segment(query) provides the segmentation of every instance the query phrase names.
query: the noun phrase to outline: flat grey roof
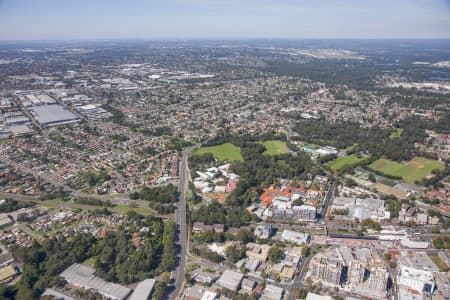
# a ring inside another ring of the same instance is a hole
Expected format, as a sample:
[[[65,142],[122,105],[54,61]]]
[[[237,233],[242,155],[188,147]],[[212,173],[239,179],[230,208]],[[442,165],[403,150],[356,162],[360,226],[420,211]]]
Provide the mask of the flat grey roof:
[[[9,253],[4,253],[0,254],[0,265],[8,264],[14,261],[14,258],[12,254],[8,252]]]
[[[238,288],[244,276],[243,274],[230,270],[226,269],[228,270],[225,270],[221,277],[219,278],[218,283],[220,285],[227,288],[236,289]]]
[[[152,291],[155,283],[157,281],[154,279],[145,279],[137,284],[137,286],[132,294],[128,300],[147,300]]]
[[[43,296],[50,295],[55,297],[55,299],[60,300],[76,300],[76,299],[58,292],[52,289],[49,288],[48,287],[42,295]]]
[[[282,288],[272,285],[268,284],[263,291],[261,299],[266,300],[281,300],[283,295],[284,291]]]
[[[40,124],[44,126],[48,126],[66,123],[76,122],[80,120],[76,115],[64,108],[63,106],[55,104],[51,104],[53,105],[35,106],[29,108],[32,112],[34,117]]]
[[[100,278],[95,276],[95,269],[79,264],[75,263],[68,268],[59,275],[68,281],[67,282],[87,288],[92,289],[104,295],[113,299],[117,299],[121,300],[126,298],[130,293],[132,289],[113,283],[107,282]]]

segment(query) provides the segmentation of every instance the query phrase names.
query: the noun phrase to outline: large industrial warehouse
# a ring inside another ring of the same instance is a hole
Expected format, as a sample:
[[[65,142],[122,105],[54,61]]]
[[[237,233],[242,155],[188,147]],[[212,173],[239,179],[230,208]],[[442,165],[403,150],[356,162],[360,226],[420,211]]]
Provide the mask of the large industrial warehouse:
[[[29,108],[35,119],[39,122],[41,126],[46,127],[59,125],[72,123],[80,121],[79,117],[74,114],[66,109],[62,105],[52,104],[54,105],[34,106]]]

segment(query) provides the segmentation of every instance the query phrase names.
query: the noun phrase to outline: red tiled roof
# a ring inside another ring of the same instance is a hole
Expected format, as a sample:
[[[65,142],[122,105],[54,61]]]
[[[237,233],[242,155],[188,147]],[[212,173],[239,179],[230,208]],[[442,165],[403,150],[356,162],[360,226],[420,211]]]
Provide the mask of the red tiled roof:
[[[263,206],[267,206],[271,204],[273,200],[274,197],[278,195],[283,196],[292,196],[292,194],[290,192],[272,189],[265,189],[264,193],[260,196],[260,200],[261,200]]]

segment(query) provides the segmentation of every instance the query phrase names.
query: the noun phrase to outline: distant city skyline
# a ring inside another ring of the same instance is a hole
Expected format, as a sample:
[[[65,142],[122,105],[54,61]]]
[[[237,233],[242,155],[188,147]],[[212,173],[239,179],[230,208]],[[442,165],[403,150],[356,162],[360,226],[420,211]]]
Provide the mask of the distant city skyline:
[[[110,39],[137,38],[141,39],[190,38],[368,38],[450,38],[450,0],[296,0],[280,0],[276,1],[262,0],[138,0],[121,1],[111,0],[75,0],[0,0],[0,40]]]

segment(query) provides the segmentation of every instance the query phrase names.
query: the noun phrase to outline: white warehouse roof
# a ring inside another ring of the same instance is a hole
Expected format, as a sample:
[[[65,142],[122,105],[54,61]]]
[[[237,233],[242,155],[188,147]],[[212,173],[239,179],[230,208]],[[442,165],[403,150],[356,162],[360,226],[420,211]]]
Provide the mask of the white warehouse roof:
[[[128,300],[143,300],[147,299],[150,295],[153,289],[154,285],[156,281],[155,279],[147,279],[138,283],[138,284],[134,291]]]

